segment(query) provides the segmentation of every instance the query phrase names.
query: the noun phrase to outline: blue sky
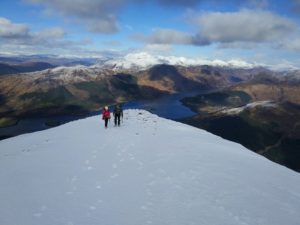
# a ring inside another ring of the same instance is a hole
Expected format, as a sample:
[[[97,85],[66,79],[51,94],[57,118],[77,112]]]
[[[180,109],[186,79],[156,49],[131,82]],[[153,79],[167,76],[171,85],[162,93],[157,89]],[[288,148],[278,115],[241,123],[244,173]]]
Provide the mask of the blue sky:
[[[300,0],[281,1],[259,0],[217,0],[211,1],[203,0],[67,0],[2,0],[0,10],[0,54],[49,54],[88,57],[94,57],[122,55],[132,52],[148,52],[152,54],[227,60],[237,59],[264,64],[289,64],[299,66],[300,40],[299,24],[300,14]]]

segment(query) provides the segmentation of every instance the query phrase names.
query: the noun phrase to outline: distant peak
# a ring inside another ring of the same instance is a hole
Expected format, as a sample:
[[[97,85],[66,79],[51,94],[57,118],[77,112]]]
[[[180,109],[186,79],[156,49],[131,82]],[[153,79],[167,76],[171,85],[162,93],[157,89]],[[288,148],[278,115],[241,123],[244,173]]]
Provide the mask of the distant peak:
[[[215,66],[225,67],[246,68],[253,68],[257,66],[257,65],[246,62],[242,60],[236,59],[227,61],[219,60],[209,60],[197,58],[191,58],[172,56],[168,56],[154,55],[147,52],[139,52],[135,53],[130,53],[124,56],[108,60],[104,63],[104,67],[108,67],[115,70],[132,69],[147,69],[153,65],[162,64],[174,65],[189,66],[198,66],[202,65]]]

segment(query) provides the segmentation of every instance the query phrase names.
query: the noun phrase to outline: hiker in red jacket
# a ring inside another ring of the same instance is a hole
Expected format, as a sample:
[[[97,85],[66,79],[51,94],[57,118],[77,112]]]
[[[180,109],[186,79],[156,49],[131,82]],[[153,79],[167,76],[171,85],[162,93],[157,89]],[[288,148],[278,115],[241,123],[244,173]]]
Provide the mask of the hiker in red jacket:
[[[107,128],[108,124],[108,120],[110,120],[110,112],[108,106],[105,106],[102,113],[102,118],[105,122],[105,128]]]

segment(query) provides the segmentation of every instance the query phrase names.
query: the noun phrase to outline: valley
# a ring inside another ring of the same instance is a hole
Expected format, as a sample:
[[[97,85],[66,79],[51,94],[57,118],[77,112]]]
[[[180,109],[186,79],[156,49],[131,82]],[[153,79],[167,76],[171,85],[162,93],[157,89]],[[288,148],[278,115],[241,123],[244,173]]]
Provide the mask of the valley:
[[[300,172],[300,106],[299,75],[298,71],[274,71],[261,67],[244,68],[240,67],[200,65],[190,65],[166,63],[142,66],[131,62],[107,61],[92,65],[60,66],[40,71],[2,75],[0,81],[0,127],[7,127],[10,134],[2,132],[1,139],[8,137],[12,134],[16,135],[21,133],[44,129],[48,127],[56,126],[73,119],[81,118],[98,113],[104,105],[112,105],[116,103],[123,103],[126,108],[138,108],[145,109],[165,117],[175,119],[206,130],[227,139],[237,142],[258,153],[263,155],[272,160]],[[179,113],[173,113],[171,108],[181,104],[178,97],[173,98],[173,96],[183,96],[181,101],[184,106],[175,110],[179,110]],[[195,93],[196,96],[182,95],[184,93]],[[35,124],[31,130],[26,127],[31,123]],[[25,121],[17,126],[18,121]],[[173,100],[159,100],[164,98]]]
[[[197,66],[187,67],[162,64],[136,70],[116,70],[113,68],[94,66],[87,67],[81,65],[73,67],[60,67],[29,73],[25,73],[6,75],[1,76],[0,83],[0,98],[1,102],[0,113],[0,117],[8,117],[6,116],[21,118],[32,116],[41,115],[85,114],[116,102],[126,102],[141,99],[155,99],[164,95],[177,93],[210,90],[228,86],[237,81],[232,81],[232,75],[228,75],[227,69],[218,68],[203,66]],[[235,75],[235,79],[244,80],[248,79],[248,76],[241,76],[239,78]],[[252,73],[245,69],[243,73]]]
[[[251,81],[241,84],[235,85],[224,90],[216,92],[183,99],[182,103],[198,114],[198,115],[182,120],[186,123],[206,130],[224,138],[230,140],[237,142],[254,151],[265,156],[271,160],[286,166],[296,171],[300,172],[300,103],[299,99],[300,93],[299,85],[289,84],[288,81],[279,81],[276,79],[267,81]]]

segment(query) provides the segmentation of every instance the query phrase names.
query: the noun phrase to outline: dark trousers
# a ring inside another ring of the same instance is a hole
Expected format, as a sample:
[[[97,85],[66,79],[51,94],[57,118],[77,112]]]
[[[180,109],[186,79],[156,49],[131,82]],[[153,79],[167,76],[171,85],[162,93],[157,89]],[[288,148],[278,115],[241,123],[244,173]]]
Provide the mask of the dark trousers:
[[[120,126],[120,121],[121,115],[119,114],[115,114],[114,117],[114,123],[116,127],[117,125]]]
[[[110,119],[106,118],[104,119],[105,121],[105,128],[107,128],[108,124],[108,120]]]

